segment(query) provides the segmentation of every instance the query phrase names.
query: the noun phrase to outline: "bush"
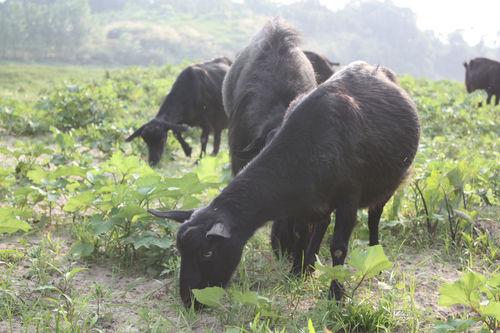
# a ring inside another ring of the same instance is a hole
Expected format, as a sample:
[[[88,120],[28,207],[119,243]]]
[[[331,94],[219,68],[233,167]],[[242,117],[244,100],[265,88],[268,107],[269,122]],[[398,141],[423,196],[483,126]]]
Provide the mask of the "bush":
[[[45,110],[52,118],[53,125],[60,130],[66,131],[75,128],[80,128],[92,124],[100,124],[116,115],[118,111],[125,107],[117,100],[117,95],[111,84],[98,85],[95,83],[85,85],[66,85],[61,88],[56,88],[49,96],[42,96],[37,104],[37,108],[41,110]]]
[[[5,129],[9,133],[13,135],[33,135],[42,133],[48,131],[49,126],[45,119],[45,114],[40,110],[32,108],[26,103],[9,99],[4,99],[0,98],[0,121],[1,127]]]

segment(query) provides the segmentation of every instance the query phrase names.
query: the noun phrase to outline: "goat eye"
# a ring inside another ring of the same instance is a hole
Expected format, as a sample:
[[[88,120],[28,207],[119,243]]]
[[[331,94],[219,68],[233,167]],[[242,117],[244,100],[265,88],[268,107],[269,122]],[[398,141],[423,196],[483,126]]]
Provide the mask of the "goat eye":
[[[213,255],[213,251],[211,250],[203,252],[202,253],[202,257],[207,259],[211,257]]]

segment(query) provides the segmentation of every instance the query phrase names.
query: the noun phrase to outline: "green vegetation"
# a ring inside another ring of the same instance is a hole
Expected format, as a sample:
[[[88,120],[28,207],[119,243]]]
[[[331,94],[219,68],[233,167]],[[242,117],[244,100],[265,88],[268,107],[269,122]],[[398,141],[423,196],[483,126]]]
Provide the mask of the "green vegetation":
[[[0,73],[13,73],[0,81],[0,135],[4,138],[0,145],[0,331],[109,332],[145,331],[284,332],[494,332],[498,325],[500,240],[499,205],[499,107],[476,107],[482,94],[467,95],[462,85],[456,82],[419,80],[407,76],[401,78],[402,85],[411,93],[418,107],[422,125],[422,141],[411,175],[386,207],[381,223],[381,245],[368,248],[367,213],[360,212],[345,267],[331,268],[327,236],[320,252],[316,272],[305,279],[289,275],[290,264],[284,259],[276,259],[270,248],[268,227],[259,230],[246,246],[243,257],[229,289],[212,288],[195,291],[195,298],[209,306],[201,312],[183,308],[178,293],[177,280],[179,260],[175,245],[176,223],[154,218],[147,213],[148,208],[193,208],[208,203],[230,180],[229,159],[224,143],[220,156],[203,158],[199,163],[183,156],[181,148],[173,138],[168,139],[167,151],[158,169],[152,169],[144,161],[146,150],[142,140],[125,144],[124,139],[135,128],[153,115],[181,68],[171,66],[112,70],[53,68],[49,67],[0,65]],[[326,298],[331,277],[345,281],[347,297],[341,306]],[[187,139],[199,150],[196,130],[191,130]]]
[[[482,42],[474,46],[467,44],[461,31],[456,31],[448,35],[444,41],[431,32],[418,29],[416,16],[410,9],[398,7],[390,1],[352,1],[343,9],[332,11],[316,0],[290,1],[255,0],[72,0],[3,0],[0,5],[0,60],[103,65],[156,65],[179,63],[185,60],[200,61],[223,55],[233,57],[270,17],[280,16],[296,27],[303,35],[305,48],[323,53],[335,61],[344,64],[360,59],[385,65],[401,73],[434,78],[464,79],[462,62],[473,57],[482,56],[500,59],[500,48],[488,46]]]

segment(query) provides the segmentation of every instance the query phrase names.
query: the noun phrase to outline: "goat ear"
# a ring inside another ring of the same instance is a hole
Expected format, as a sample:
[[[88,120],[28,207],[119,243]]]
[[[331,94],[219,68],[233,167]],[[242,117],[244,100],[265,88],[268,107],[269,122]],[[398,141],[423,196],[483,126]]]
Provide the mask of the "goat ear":
[[[146,125],[141,126],[139,129],[138,129],[124,141],[129,142],[136,138],[136,137],[141,135],[144,127]]]
[[[181,211],[177,210],[169,211],[161,211],[153,209],[148,209],[148,212],[153,215],[157,217],[162,218],[173,220],[177,222],[183,223],[184,222],[190,218],[194,211],[195,210]]]
[[[463,65],[466,69],[468,66],[467,62],[463,62]]]
[[[222,237],[227,239],[231,237],[231,234],[229,228],[222,223],[220,222],[216,223],[212,226],[212,227],[206,234],[207,238],[209,236],[217,236]]]

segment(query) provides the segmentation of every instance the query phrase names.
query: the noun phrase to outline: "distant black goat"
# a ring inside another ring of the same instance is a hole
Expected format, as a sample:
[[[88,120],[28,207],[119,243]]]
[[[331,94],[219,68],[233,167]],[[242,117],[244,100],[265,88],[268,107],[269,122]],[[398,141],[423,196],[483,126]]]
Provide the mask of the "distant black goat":
[[[192,149],[180,133],[188,129],[185,125],[201,127],[202,131],[200,139],[201,143],[201,150],[200,157],[205,154],[209,135],[212,131],[214,136],[213,155],[218,154],[222,130],[227,127],[227,118],[223,109],[221,88],[224,77],[232,62],[224,56],[204,63],[189,66],[180,73],[173,85],[171,90],[164,100],[156,117],[141,127],[125,140],[129,142],[140,135],[147,144],[149,152],[149,162],[152,166],[158,163],[163,153],[168,131],[171,130],[181,145],[186,156],[190,156]]]
[[[341,65],[335,62],[331,62],[328,58],[324,56],[311,51],[303,51],[307,58],[308,58],[312,65],[316,75],[317,83],[320,84],[324,82],[332,76],[335,72],[335,68]]]
[[[498,105],[500,101],[500,62],[486,58],[476,58],[469,61],[469,63],[465,62],[463,64],[466,70],[465,84],[468,93],[471,93],[477,89],[486,91],[487,95],[486,103],[490,104],[492,98],[495,96],[495,105]]]
[[[406,176],[417,150],[419,139],[419,123],[415,106],[404,90],[389,79],[383,70],[363,62],[356,62],[345,67],[324,84],[291,105],[283,123],[272,140],[264,148],[229,184],[208,206],[195,211],[151,212],[158,216],[184,221],[178,232],[177,245],[181,254],[181,272],[180,277],[181,297],[186,305],[190,305],[191,289],[212,286],[226,286],[240,260],[245,243],[266,221],[292,218],[312,222],[327,219],[334,210],[336,222],[330,250],[334,265],[343,265],[347,252],[349,239],[355,224],[357,209],[369,206],[368,229],[376,229],[385,204]],[[342,284],[334,280],[330,288],[330,296],[340,300],[343,294]],[[306,262],[313,262],[313,258],[306,256]]]

